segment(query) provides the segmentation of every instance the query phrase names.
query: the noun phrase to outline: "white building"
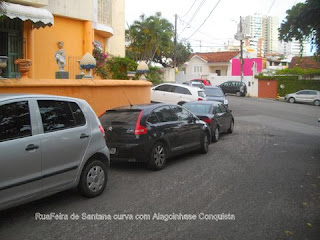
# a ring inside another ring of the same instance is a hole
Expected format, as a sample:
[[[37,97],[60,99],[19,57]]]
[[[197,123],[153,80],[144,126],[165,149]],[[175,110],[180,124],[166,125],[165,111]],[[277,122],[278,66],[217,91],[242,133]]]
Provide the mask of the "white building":
[[[279,44],[279,53],[289,57],[300,56],[301,52],[301,46],[299,41],[295,40],[288,42],[280,41]],[[307,54],[307,49],[308,45],[307,41],[304,41],[302,46],[303,46],[302,52],[302,56],[306,56]]]
[[[269,54],[278,53],[279,48],[279,42],[278,38],[279,34],[278,30],[279,26],[279,18],[274,16],[268,16],[264,18],[263,29],[263,36],[262,36],[264,39],[264,50],[265,54]]]

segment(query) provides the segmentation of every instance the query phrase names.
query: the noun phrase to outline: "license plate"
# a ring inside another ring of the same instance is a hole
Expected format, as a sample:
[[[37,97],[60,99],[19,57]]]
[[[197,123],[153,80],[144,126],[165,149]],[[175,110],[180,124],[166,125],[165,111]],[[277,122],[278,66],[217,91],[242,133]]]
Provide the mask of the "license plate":
[[[111,154],[115,154],[116,152],[116,148],[109,148],[110,155]]]

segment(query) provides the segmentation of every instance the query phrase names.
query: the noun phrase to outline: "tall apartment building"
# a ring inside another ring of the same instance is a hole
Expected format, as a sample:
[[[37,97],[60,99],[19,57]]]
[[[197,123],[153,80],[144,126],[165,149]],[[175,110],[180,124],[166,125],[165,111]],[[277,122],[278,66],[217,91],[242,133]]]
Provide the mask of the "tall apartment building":
[[[245,17],[242,23],[243,32],[246,34],[247,38],[245,42],[245,47],[246,47],[257,53],[257,56],[263,56],[266,54],[278,53],[278,35],[279,21],[278,17],[268,16],[263,16],[258,13],[253,14],[255,15],[250,15]]]
[[[279,23],[279,18],[274,16],[266,16],[268,17],[264,17],[263,24],[262,37],[264,40],[264,50],[265,54],[273,54],[278,53],[279,48],[279,44],[278,35],[279,37],[278,29],[280,24]]]
[[[299,41],[295,40],[294,40],[287,43],[288,42],[280,41],[279,44],[279,53],[284,55],[287,56],[292,56],[292,57],[301,55],[301,45]],[[306,56],[307,54],[307,41],[304,41],[303,43],[302,56]]]

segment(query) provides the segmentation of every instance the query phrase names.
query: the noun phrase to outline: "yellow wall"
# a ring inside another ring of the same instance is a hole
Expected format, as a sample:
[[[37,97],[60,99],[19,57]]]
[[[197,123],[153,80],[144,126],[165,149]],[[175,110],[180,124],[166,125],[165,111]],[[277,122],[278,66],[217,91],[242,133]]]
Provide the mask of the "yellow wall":
[[[83,79],[79,80],[71,79],[67,80],[49,79],[43,79],[39,80],[35,79],[7,79],[0,81],[0,93],[26,93],[49,94],[73,97],[85,99],[92,107],[98,116],[100,116],[107,110],[116,107],[132,104],[143,104],[150,103],[150,92],[151,82],[140,80],[131,81],[133,80],[93,80]]]
[[[66,52],[66,62],[65,71],[68,71],[68,57],[73,56],[83,56],[85,48],[83,43],[91,41],[85,41],[86,36],[85,32],[86,28],[85,24],[88,22],[54,16],[54,26],[37,29],[33,30],[34,32],[34,41],[33,45],[34,49],[34,58],[33,62],[34,70],[34,78],[38,79],[41,78],[48,78],[52,79],[55,78],[55,72],[59,70],[55,60],[55,53],[58,49],[57,42],[64,41],[64,48]],[[75,76],[70,76],[71,79]]]

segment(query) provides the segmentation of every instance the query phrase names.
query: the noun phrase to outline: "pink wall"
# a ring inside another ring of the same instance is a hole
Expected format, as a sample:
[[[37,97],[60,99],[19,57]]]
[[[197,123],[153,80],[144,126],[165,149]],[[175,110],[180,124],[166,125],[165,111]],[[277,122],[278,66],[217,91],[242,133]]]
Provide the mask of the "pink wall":
[[[253,69],[253,63],[255,63],[257,67],[257,73],[260,73],[262,70],[262,58],[254,58],[250,59],[244,59],[244,76],[252,76],[253,74],[252,67]],[[240,59],[232,59],[232,71],[231,75],[234,76],[240,76],[241,74],[241,68]]]

